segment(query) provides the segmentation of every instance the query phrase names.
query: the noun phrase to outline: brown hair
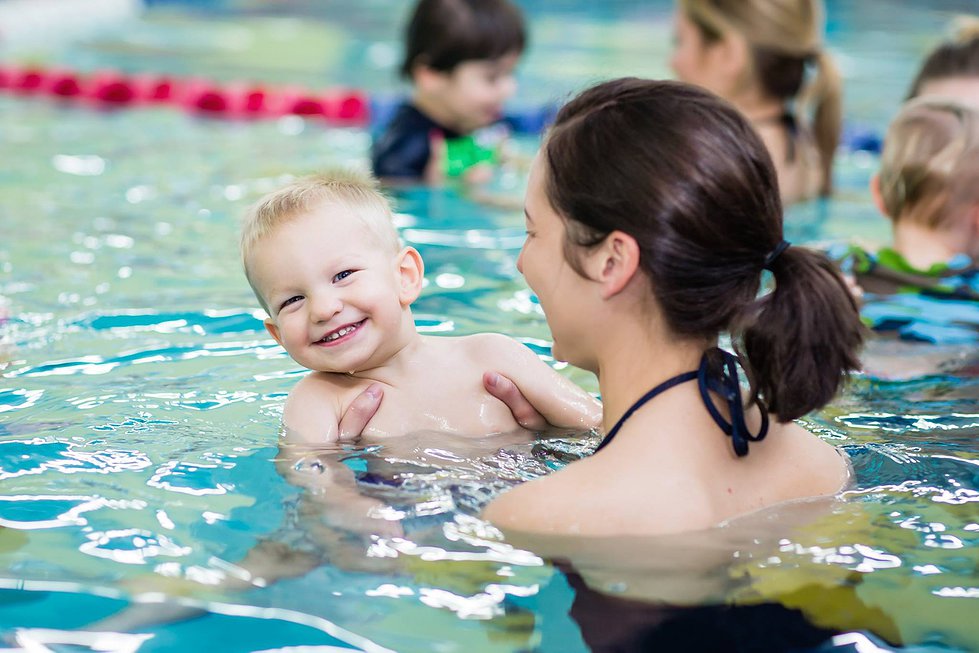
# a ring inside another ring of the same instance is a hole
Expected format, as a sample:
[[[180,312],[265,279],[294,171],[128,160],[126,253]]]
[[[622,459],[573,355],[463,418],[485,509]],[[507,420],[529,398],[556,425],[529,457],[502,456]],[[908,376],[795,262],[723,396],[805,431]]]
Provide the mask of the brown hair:
[[[960,17],[959,26],[952,38],[933,49],[924,61],[912,84],[907,99],[916,98],[929,81],[959,77],[979,77],[979,17]]]
[[[811,128],[820,156],[823,172],[823,195],[829,194],[832,186],[832,167],[842,128],[842,85],[839,73],[832,58],[823,50],[821,33],[824,21],[824,12],[821,0],[680,0],[680,5],[685,14],[698,28],[707,42],[720,40],[727,33],[733,31],[744,37],[750,48],[752,69],[764,91],[772,97],[785,101],[801,99],[811,113]],[[811,64],[815,65],[817,73],[811,83],[805,85],[806,69]]]
[[[471,60],[495,59],[510,53],[522,52],[526,43],[526,32],[522,15],[519,8],[508,0],[419,0],[405,31],[405,53],[400,75],[409,79],[416,65],[422,64],[441,72],[450,72],[460,63]]]
[[[640,247],[640,264],[669,328],[677,337],[714,341],[722,331],[730,333],[752,384],[750,402],[762,400],[781,422],[796,418],[832,400],[849,371],[858,367],[857,353],[863,333],[855,303],[838,272],[824,255],[799,247],[788,248],[773,262],[774,291],[756,300],[764,259],[782,242],[782,208],[774,168],[766,148],[750,125],[732,105],[708,92],[685,83],[625,78],[604,82],[585,91],[562,108],[545,143],[547,198],[567,224],[566,259],[581,273],[576,257],[580,250],[598,244],[614,229],[633,235]]]
[[[881,196],[888,215],[894,221],[911,219],[933,228],[944,226],[959,213],[963,204],[979,202],[979,134],[979,111],[967,105],[943,98],[921,97],[908,102],[890,124],[886,135],[880,164],[879,181]]]

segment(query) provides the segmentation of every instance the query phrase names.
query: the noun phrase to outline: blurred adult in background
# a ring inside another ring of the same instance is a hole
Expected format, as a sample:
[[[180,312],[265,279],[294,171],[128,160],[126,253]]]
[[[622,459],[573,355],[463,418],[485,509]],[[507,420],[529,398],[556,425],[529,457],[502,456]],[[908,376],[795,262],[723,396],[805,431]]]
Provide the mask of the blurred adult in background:
[[[670,65],[681,80],[699,85],[730,101],[748,118],[769,150],[775,165],[783,203],[790,203],[830,194],[832,187],[832,166],[841,131],[841,81],[835,65],[823,46],[824,11],[821,0],[678,0],[675,22],[675,43]]]
[[[954,98],[979,107],[979,15],[961,17],[957,22],[958,26],[951,39],[940,44],[930,52],[923,62],[913,82],[907,98],[910,99],[925,95],[936,95]]]

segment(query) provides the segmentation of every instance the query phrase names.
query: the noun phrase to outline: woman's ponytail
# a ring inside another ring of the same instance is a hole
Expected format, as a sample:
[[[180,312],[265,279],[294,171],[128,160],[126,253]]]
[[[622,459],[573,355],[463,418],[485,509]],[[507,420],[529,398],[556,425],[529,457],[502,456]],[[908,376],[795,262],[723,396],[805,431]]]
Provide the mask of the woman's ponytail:
[[[860,368],[858,355],[864,333],[857,305],[840,274],[825,255],[800,247],[790,247],[774,260],[770,267],[775,279],[775,289],[750,307],[751,314],[741,334],[741,350],[756,393],[781,423],[797,418],[833,400],[849,372]]]
[[[815,142],[820,154],[823,176],[822,196],[828,196],[832,191],[832,172],[835,153],[840,140],[842,128],[842,83],[839,71],[834,60],[821,48],[815,56],[817,75],[805,92],[805,100],[812,108],[812,130]]]

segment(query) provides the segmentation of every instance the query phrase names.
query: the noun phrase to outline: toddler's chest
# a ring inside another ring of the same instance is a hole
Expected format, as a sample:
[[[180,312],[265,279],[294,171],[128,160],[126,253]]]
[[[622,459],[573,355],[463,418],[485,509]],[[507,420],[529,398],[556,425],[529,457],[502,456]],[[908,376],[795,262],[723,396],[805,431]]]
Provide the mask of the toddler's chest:
[[[478,385],[468,387],[457,382],[444,384],[435,382],[408,388],[385,387],[381,406],[364,431],[365,435],[375,437],[394,436],[423,431],[435,431],[467,436],[481,436],[512,431],[519,428],[506,405],[490,395]]]

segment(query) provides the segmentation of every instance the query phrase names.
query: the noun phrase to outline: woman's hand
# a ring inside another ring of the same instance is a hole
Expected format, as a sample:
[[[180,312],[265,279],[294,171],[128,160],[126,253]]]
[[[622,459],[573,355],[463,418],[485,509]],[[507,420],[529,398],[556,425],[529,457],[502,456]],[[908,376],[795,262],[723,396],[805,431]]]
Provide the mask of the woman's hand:
[[[378,383],[372,383],[359,395],[355,398],[341,418],[338,430],[338,438],[340,442],[352,442],[359,439],[363,431],[378,409],[383,397],[383,387]]]
[[[540,412],[529,402],[517,386],[508,378],[496,372],[485,372],[483,376],[483,386],[492,395],[507,405],[518,424],[525,429],[537,431],[547,429],[550,425]]]

